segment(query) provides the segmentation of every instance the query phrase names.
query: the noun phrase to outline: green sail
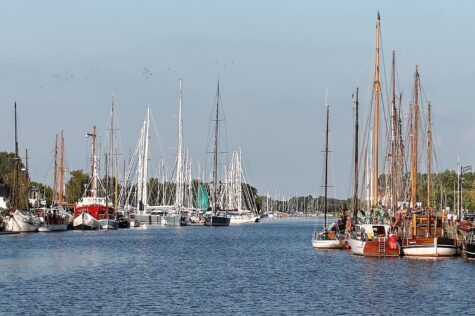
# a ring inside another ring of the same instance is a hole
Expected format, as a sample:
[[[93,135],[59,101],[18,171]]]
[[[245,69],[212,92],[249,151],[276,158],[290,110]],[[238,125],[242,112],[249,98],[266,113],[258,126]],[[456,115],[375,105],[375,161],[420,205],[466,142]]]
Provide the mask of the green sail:
[[[209,206],[209,202],[208,195],[206,188],[203,184],[201,184],[198,190],[198,193],[196,199],[196,207],[200,209],[206,210]]]

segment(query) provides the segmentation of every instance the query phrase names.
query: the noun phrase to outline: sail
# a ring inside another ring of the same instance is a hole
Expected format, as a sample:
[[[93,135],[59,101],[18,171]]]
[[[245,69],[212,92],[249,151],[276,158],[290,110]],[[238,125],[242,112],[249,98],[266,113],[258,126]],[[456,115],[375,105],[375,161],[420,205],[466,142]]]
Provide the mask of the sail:
[[[208,194],[206,188],[203,184],[201,184],[198,190],[198,193],[196,199],[196,206],[197,208],[205,210],[209,208],[209,203]]]

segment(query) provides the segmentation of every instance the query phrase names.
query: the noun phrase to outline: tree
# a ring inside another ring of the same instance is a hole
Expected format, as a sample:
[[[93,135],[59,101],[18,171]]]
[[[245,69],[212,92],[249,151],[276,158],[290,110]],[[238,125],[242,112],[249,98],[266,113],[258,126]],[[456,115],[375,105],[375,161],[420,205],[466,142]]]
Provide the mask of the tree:
[[[83,195],[86,186],[89,185],[90,180],[90,176],[81,170],[75,170],[70,173],[71,177],[66,185],[66,194],[68,202],[73,203],[77,202]]]

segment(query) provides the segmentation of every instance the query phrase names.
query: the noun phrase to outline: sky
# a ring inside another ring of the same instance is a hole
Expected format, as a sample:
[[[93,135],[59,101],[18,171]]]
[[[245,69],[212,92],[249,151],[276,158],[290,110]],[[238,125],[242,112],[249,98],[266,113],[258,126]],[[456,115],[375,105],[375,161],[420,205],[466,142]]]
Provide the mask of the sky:
[[[408,108],[415,65],[419,65],[424,92],[433,107],[433,123],[438,151],[436,170],[455,169],[458,157],[465,166],[475,161],[475,134],[473,96],[475,76],[475,46],[471,39],[475,24],[475,3],[471,1],[224,1],[87,1],[2,1],[0,13],[0,150],[14,151],[13,104],[18,103],[20,151],[28,147],[30,171],[33,180],[51,183],[54,140],[56,133],[64,130],[67,168],[88,170],[85,135],[96,124],[100,136],[105,137],[112,96],[114,96],[121,137],[121,156],[124,160],[136,143],[147,106],[151,108],[156,127],[151,135],[151,165],[158,166],[158,157],[163,156],[171,163],[176,149],[178,90],[179,79],[183,79],[183,110],[184,136],[196,173],[198,163],[205,165],[209,122],[216,91],[216,81],[220,78],[222,103],[225,114],[229,150],[241,147],[248,180],[263,194],[290,196],[319,193],[321,185],[325,98],[331,109],[331,151],[333,196],[344,197],[350,196],[353,135],[353,113],[352,94],[358,85],[363,117],[370,104],[375,46],[375,23],[378,10],[381,14],[383,58],[386,77],[389,81],[391,53],[396,49],[399,90],[404,92],[403,105]]]

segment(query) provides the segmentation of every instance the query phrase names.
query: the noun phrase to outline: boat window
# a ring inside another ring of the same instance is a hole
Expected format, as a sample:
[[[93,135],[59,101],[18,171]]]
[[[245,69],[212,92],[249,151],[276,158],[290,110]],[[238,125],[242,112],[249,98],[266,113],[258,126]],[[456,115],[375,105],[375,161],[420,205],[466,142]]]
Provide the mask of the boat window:
[[[384,236],[386,235],[384,226],[374,226],[372,227],[373,229],[373,234],[375,237]]]

